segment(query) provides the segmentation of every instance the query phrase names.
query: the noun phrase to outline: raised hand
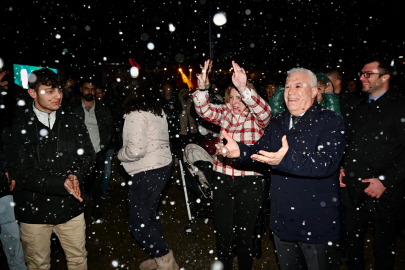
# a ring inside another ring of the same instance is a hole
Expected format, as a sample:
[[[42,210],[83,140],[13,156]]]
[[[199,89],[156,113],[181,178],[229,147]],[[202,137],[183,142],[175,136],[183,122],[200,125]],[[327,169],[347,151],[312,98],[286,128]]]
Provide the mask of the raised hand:
[[[213,61],[211,59],[209,63],[208,74],[212,73],[211,72],[211,70],[213,65]]]
[[[64,88],[67,89],[70,87],[73,87],[74,86],[76,82],[71,78],[69,78],[66,82]]]
[[[222,129],[222,133],[224,137],[227,141],[227,143],[225,146],[221,146],[217,144],[215,144],[216,148],[217,148],[217,152],[225,157],[234,158],[238,158],[240,155],[240,150],[238,145],[236,141],[230,137],[226,131]]]
[[[245,70],[238,65],[238,64],[233,61],[232,60],[232,64],[234,72],[232,76],[232,81],[235,86],[238,90],[238,91],[242,92],[246,90],[246,86],[247,78]]]
[[[278,152],[272,152],[262,151],[264,150],[259,151],[259,154],[255,154],[251,156],[252,159],[260,162],[269,164],[270,165],[278,165],[284,157],[289,148],[288,143],[285,134],[282,138],[282,146],[279,150]]]
[[[207,70],[207,75],[206,86],[209,86],[210,84],[209,77],[208,77],[211,72],[212,67],[213,65],[213,61],[211,60],[209,64],[208,71]]]
[[[199,89],[205,89],[206,87],[206,82],[208,78],[208,72],[207,72],[209,65],[210,61],[209,59],[204,62],[204,66],[203,68],[200,64],[201,69],[202,67],[202,72],[196,74],[197,78],[198,85]]]

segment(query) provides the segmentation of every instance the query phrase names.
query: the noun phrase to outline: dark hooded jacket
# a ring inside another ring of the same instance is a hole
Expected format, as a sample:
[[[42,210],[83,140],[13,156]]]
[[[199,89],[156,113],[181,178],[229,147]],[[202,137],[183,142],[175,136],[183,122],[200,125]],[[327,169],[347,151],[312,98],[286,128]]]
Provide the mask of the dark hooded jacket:
[[[70,173],[77,176],[82,191],[84,176],[90,172],[91,167],[95,160],[95,152],[85,125],[80,119],[59,109],[56,113],[56,120],[51,130],[37,119],[30,101],[28,106],[16,108],[12,126],[5,130],[4,142],[7,165],[10,174],[16,181],[16,186],[13,193],[15,204],[15,213],[18,220],[25,223],[36,224],[57,224],[66,222],[84,212],[84,206],[65,189],[64,183]]]
[[[114,122],[109,107],[103,103],[95,99],[95,113],[98,125],[100,140],[100,145],[101,151],[107,151],[109,148],[110,142],[112,135],[114,127]],[[85,115],[83,110],[81,98],[70,103],[69,104],[67,110],[68,111],[76,115],[80,119],[84,122],[85,118]]]
[[[339,170],[339,163],[343,155],[345,144],[344,124],[343,119],[334,112],[322,107],[315,101],[293,128],[289,129],[291,113],[287,110],[271,118],[268,130],[255,145],[249,146],[239,143],[241,158],[234,160],[243,164],[247,164],[252,161],[250,156],[261,150],[269,152],[277,152],[282,146],[282,137],[286,135],[289,148],[281,162],[276,166],[272,166],[270,195],[271,201],[271,230],[283,241],[296,241],[316,244],[339,240],[341,223],[339,207],[340,203]]]

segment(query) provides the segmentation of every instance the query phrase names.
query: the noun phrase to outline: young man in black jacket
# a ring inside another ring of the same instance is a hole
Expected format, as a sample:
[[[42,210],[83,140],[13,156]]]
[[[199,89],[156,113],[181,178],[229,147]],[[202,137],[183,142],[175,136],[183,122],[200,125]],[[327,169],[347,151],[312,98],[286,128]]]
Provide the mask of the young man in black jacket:
[[[372,60],[365,64],[359,75],[362,83],[362,91],[368,94],[353,112],[347,123],[347,143],[343,165],[340,176],[342,191],[342,202],[344,206],[348,254],[348,269],[365,269],[364,252],[364,236],[370,221],[373,228],[374,238],[373,252],[375,260],[375,269],[393,269],[395,260],[395,219],[402,219],[404,203],[405,187],[405,99],[394,89],[390,89],[389,82],[393,74],[391,66],[379,60]]]
[[[96,89],[97,85],[92,79],[86,78],[82,83],[80,90],[82,99],[71,102],[68,106],[68,111],[74,114],[83,121],[88,130],[93,147],[96,153],[95,165],[91,176],[87,182],[85,188],[86,194],[91,191],[92,197],[91,215],[95,223],[102,223],[103,221],[101,210],[100,211],[103,192],[103,174],[106,158],[106,153],[108,149],[113,131],[114,125],[112,115],[108,106],[101,102],[95,99]]]
[[[56,233],[64,249],[69,269],[87,269],[87,252],[85,248],[85,232],[84,207],[81,196],[84,178],[90,171],[95,158],[95,154],[86,128],[82,121],[76,117],[61,111],[60,106],[63,95],[61,90],[59,75],[48,69],[40,69],[30,74],[28,94],[33,98],[33,102],[28,102],[26,106],[17,108],[15,112],[11,128],[6,133],[5,151],[10,177],[16,181],[14,193],[15,207],[15,214],[21,225],[21,237],[27,265],[29,269],[44,269],[50,266],[50,239],[52,232]]]

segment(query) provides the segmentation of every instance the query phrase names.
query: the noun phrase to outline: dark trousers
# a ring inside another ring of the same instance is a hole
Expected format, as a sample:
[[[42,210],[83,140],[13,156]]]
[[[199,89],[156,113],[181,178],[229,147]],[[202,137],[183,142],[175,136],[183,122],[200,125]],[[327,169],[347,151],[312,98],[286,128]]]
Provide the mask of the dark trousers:
[[[347,239],[348,257],[348,269],[350,270],[365,269],[364,250],[364,237],[370,221],[372,226],[374,241],[373,249],[374,259],[374,269],[378,270],[383,269],[393,269],[395,261],[395,242],[396,238],[395,229],[395,220],[386,218],[377,218],[374,214],[360,210],[352,210],[346,207],[345,210],[345,226]]]
[[[339,254],[337,242],[332,242],[321,244],[312,244],[300,242],[296,242],[282,241],[278,236],[274,234],[274,240],[280,267],[281,270],[301,270],[305,269],[312,270],[340,270],[339,261]]]
[[[103,192],[103,178],[102,178],[105,165],[106,151],[99,151],[96,155],[96,159],[91,173],[87,179],[84,185],[85,191],[89,195],[91,191],[92,201],[92,208],[91,213],[94,219],[98,219],[101,218],[101,204]]]
[[[150,253],[152,257],[161,257],[169,253],[169,249],[165,241],[161,222],[157,215],[157,210],[162,190],[170,177],[171,173],[172,164],[169,165],[162,168],[136,173],[131,179],[132,183],[129,187],[128,203],[129,209],[129,228],[131,233],[144,248]]]
[[[240,270],[251,270],[253,262],[253,232],[256,222],[263,200],[263,195],[262,176],[235,176],[233,180],[231,176],[223,174],[215,173],[214,182],[213,204],[214,214],[214,224],[216,232],[216,239],[217,255],[219,259],[224,265],[224,270],[232,270],[232,257],[233,241],[235,238],[238,255],[238,265]]]

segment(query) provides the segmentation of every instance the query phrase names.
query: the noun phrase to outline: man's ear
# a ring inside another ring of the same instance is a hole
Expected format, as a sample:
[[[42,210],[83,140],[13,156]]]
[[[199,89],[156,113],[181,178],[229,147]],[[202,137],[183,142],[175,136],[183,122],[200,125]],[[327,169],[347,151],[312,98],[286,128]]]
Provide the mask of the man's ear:
[[[31,88],[30,87],[27,91],[30,96],[34,99],[37,97],[37,94],[35,90]]]
[[[389,74],[385,74],[384,76],[383,74],[383,82],[388,82],[390,78],[390,75]]]
[[[80,93],[83,93],[83,88],[82,87],[78,88],[80,89]]]
[[[336,86],[340,86],[342,81],[341,79],[336,79],[335,82]]]
[[[311,88],[312,96],[311,96],[313,99],[316,98],[317,95],[319,90],[318,89],[317,87],[313,87]]]

